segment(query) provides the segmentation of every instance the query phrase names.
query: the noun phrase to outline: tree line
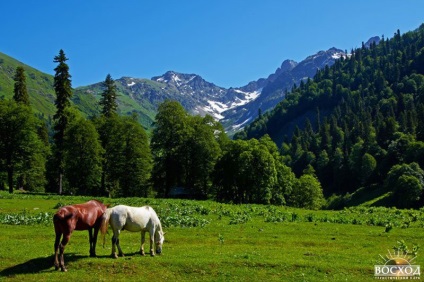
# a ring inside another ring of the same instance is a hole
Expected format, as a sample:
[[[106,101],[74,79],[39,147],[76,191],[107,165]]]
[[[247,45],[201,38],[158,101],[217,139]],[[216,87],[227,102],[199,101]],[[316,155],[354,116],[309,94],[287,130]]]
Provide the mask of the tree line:
[[[198,199],[212,199],[225,202],[288,205],[318,209],[324,205],[325,201],[320,183],[312,171],[306,171],[299,179],[286,164],[274,142],[267,136],[246,141],[229,139],[221,124],[208,115],[204,117],[189,115],[177,101],[166,101],[159,106],[152,132],[148,133],[137,121],[137,116],[123,117],[118,114],[117,90],[112,77],[108,74],[104,82],[100,100],[101,114],[90,118],[83,117],[71,104],[72,90],[71,78],[65,52],[61,50],[54,60],[56,64],[54,82],[56,112],[53,117],[53,125],[49,126],[33,114],[29,101],[24,68],[16,68],[13,100],[0,100],[0,184],[12,193],[16,189],[37,192],[119,197],[171,197],[188,197]]]
[[[351,51],[350,57],[340,59],[331,67],[327,67],[317,73],[313,80],[307,80],[294,87],[282,102],[272,111],[259,118],[236,137],[243,139],[253,138],[267,134],[280,145],[282,155],[295,174],[300,176],[307,167],[313,167],[326,195],[332,197],[334,206],[344,206],[351,198],[352,194],[360,190],[371,194],[378,190],[391,193],[391,199],[388,204],[400,207],[419,207],[424,205],[424,98],[424,24],[417,30],[400,35],[399,29],[391,39],[383,39],[378,45],[373,44],[369,47],[364,46]]]
[[[365,46],[352,50],[350,56],[337,60],[334,65],[318,72],[314,78],[303,81],[285,94],[285,98],[275,109],[262,115],[231,141],[219,123],[209,116],[190,116],[178,102],[166,101],[159,106],[152,132],[147,133],[134,117],[122,117],[117,114],[117,94],[113,79],[107,75],[100,101],[101,115],[87,119],[71,106],[69,100],[72,91],[67,59],[62,50],[53,60],[58,64],[54,81],[57,111],[53,118],[54,123],[51,129],[33,116],[26,94],[23,71],[17,69],[15,77],[15,94],[12,101],[0,101],[0,142],[1,164],[0,183],[7,183],[10,192],[17,188],[28,190],[91,195],[130,196],[187,197],[237,203],[260,203],[312,208],[339,208],[352,204],[352,195],[370,195],[376,198],[384,195],[385,199],[381,204],[403,207],[421,207],[424,203],[424,38],[424,25],[417,30],[401,35],[399,31],[390,39],[384,39],[377,45]]]

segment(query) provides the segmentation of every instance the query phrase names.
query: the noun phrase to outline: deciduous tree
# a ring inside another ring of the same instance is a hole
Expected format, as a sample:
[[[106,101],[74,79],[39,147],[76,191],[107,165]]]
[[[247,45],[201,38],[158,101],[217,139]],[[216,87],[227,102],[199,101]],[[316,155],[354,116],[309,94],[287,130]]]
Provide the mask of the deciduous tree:
[[[29,181],[34,180],[30,184],[32,188],[40,188],[35,186],[37,179],[43,178],[45,158],[44,147],[37,134],[36,121],[31,109],[27,106],[13,101],[0,101],[0,167],[2,171],[6,171],[8,180],[9,192],[13,193],[16,174],[24,178],[21,184],[24,185]],[[43,181],[36,183],[41,185]]]

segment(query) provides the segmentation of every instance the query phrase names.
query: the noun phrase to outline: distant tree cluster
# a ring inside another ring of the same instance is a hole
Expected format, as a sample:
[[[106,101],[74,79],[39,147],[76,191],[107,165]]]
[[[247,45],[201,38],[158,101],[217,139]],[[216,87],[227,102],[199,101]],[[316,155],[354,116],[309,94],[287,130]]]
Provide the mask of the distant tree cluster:
[[[368,49],[364,46],[351,52],[349,57],[336,61],[334,65],[319,71],[313,80],[308,80],[293,88],[292,92],[271,112],[264,115],[239,134],[238,138],[249,138],[269,134],[273,140],[281,144],[281,150],[287,164],[299,176],[308,165],[313,166],[327,196],[334,193],[341,196],[353,193],[360,188],[371,189],[380,187],[392,192],[392,204],[403,207],[417,207],[423,205],[423,176],[422,169],[424,165],[424,25],[415,31],[407,33],[401,36],[399,30],[392,39],[383,39],[378,45],[372,44]]]
[[[321,186],[319,182],[313,173],[298,179],[294,175],[289,167],[285,165],[276,145],[269,137],[265,136],[258,140],[254,139],[247,141],[238,140],[234,141],[229,140],[225,133],[221,124],[215,121],[209,116],[202,117],[189,115],[178,102],[167,101],[160,105],[156,118],[156,122],[151,141],[154,167],[152,173],[153,186],[161,197],[170,196],[173,188],[182,187],[188,191],[190,197],[203,199],[210,198],[225,202],[240,203],[254,203],[282,205],[287,204],[294,206],[316,209],[321,208],[325,202]]]
[[[30,106],[24,69],[20,66],[16,69],[13,101],[0,101],[0,179],[3,187],[6,178],[8,188],[11,193],[17,188],[29,191],[87,195],[136,196],[147,196],[151,190],[150,179],[152,163],[148,137],[144,129],[137,121],[135,117],[121,117],[117,115],[116,89],[110,74],[106,77],[101,101],[102,115],[91,119],[83,118],[80,112],[71,106],[70,99],[72,95],[71,79],[65,53],[61,49],[58,56],[53,59],[58,64],[55,70],[54,86],[56,94],[56,112],[53,118],[52,138],[50,141],[47,125],[36,118]]]
[[[321,186],[313,172],[297,179],[291,169],[285,165],[276,145],[269,137],[263,137],[259,140],[231,141],[225,133],[222,125],[210,116],[190,116],[178,102],[166,101],[159,106],[151,139],[135,117],[122,117],[117,114],[117,94],[113,78],[108,74],[104,82],[104,90],[100,98],[101,115],[88,119],[82,116],[71,104],[72,89],[67,58],[61,49],[53,61],[57,63],[54,85],[57,98],[50,143],[46,126],[36,119],[31,110],[25,82],[24,68],[16,69],[14,101],[0,101],[1,124],[1,169],[7,173],[9,191],[19,188],[31,191],[44,191],[56,193],[91,195],[107,195],[115,197],[150,196],[167,197],[171,196],[204,199],[210,198],[226,202],[242,203],[285,204],[316,209],[321,208],[325,202]],[[184,195],[174,192],[183,189]]]

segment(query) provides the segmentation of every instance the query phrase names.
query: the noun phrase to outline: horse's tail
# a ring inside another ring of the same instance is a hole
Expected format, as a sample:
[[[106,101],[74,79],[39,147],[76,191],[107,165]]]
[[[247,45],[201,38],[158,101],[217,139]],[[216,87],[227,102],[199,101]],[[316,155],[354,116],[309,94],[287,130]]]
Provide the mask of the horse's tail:
[[[111,208],[107,208],[105,212],[102,217],[102,222],[100,228],[101,233],[103,237],[103,248],[105,244],[105,235],[107,232],[109,223],[110,215],[112,210]]]

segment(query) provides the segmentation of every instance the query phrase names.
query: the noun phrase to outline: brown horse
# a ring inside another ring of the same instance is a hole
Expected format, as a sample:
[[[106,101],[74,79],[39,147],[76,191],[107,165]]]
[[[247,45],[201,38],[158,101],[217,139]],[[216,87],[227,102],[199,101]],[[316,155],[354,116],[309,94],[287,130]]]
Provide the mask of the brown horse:
[[[102,223],[102,218],[107,208],[107,206],[96,200],[92,200],[85,203],[65,206],[60,208],[56,213],[53,218],[56,237],[54,246],[55,252],[55,258],[54,263],[56,271],[60,267],[62,271],[67,271],[64,262],[64,250],[66,245],[69,241],[71,235],[74,230],[89,230],[90,257],[96,257],[95,247],[96,248],[97,237],[99,229]],[[59,245],[60,238],[63,236],[61,243]],[[94,237],[93,234],[93,228],[94,230]],[[60,261],[58,256],[58,254],[60,257]]]

